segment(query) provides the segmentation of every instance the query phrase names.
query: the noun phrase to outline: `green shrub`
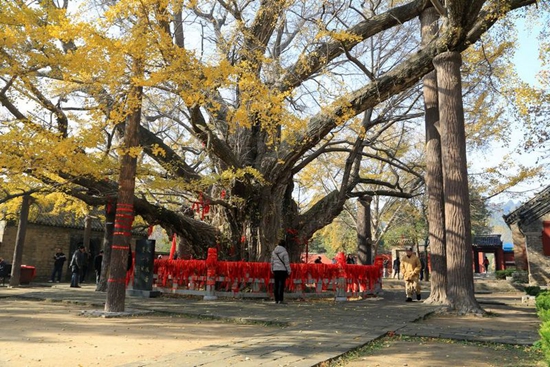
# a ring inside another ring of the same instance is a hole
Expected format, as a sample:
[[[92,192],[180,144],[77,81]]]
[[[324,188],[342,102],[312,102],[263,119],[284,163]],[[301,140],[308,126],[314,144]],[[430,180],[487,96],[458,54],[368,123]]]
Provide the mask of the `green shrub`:
[[[507,277],[508,277],[512,276],[513,272],[517,271],[514,269],[506,269],[504,270],[497,270],[495,273],[496,280],[497,279],[504,279]]]
[[[542,323],[543,322],[549,322],[550,320],[550,310],[548,309],[543,309],[536,312]]]
[[[548,321],[542,323],[540,328],[539,330],[539,334],[541,337],[541,348],[543,353],[545,357],[545,360],[548,366],[550,366],[550,322]]]
[[[535,304],[537,311],[538,312],[542,310],[550,310],[550,292],[546,291],[542,291],[544,292],[541,292],[537,295],[535,300]]]

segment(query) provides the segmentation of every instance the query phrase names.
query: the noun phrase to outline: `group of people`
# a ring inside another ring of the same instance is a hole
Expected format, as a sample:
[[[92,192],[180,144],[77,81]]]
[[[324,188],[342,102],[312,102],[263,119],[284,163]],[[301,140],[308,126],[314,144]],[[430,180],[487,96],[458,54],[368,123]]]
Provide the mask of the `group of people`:
[[[92,255],[86,249],[84,245],[79,245],[77,250],[73,254],[70,261],[69,266],[71,273],[71,280],[70,287],[77,288],[82,287],[78,284],[85,282],[87,275],[90,261]],[[53,257],[54,263],[53,270],[49,282],[60,282],[62,277],[62,272],[64,264],[67,259],[66,255],[62,252],[61,248],[57,248]],[[100,282],[101,270],[104,250],[101,250],[94,258],[93,264],[96,276],[96,284]]]
[[[402,274],[405,284],[406,302],[412,302],[414,298],[421,301],[421,287],[419,282],[422,278],[423,265],[420,259],[414,252],[412,247],[408,246],[405,250],[406,255],[401,258],[396,258],[393,262],[393,277],[400,279],[400,274]],[[274,279],[274,296],[276,304],[284,304],[284,291],[286,279],[290,276],[291,272],[290,261],[289,255],[286,249],[286,241],[280,240],[278,244],[272,252],[271,257],[271,269]],[[85,280],[87,265],[89,261],[89,254],[86,250],[85,246],[80,245],[78,249],[74,252],[69,265],[72,274],[71,279],[71,287],[80,288],[79,282],[81,283]],[[62,269],[67,256],[58,247],[54,256],[54,266],[50,282],[54,282],[56,277],[58,284],[61,280]],[[103,257],[103,251],[102,249],[94,259],[94,267],[96,274],[96,283],[99,283]],[[484,263],[485,267],[488,268],[488,261],[485,256]],[[388,264],[387,259],[384,263],[384,271]],[[315,263],[321,262],[320,256]],[[383,276],[386,277],[386,271]]]

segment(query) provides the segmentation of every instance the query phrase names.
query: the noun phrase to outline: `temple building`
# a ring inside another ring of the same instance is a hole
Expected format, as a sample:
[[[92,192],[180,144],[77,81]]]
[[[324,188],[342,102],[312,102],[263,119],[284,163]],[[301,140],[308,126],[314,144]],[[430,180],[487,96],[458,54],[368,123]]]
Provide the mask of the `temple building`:
[[[516,268],[522,270],[527,270],[529,278],[529,285],[547,286],[550,281],[550,185],[534,197],[503,218],[512,231]]]

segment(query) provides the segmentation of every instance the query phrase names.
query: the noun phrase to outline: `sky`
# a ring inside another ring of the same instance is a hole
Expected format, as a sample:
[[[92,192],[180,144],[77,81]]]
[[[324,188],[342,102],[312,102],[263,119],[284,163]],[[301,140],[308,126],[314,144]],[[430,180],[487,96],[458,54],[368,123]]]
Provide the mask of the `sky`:
[[[521,40],[519,48],[515,55],[514,60],[517,71],[522,79],[527,82],[534,85],[541,85],[536,80],[536,74],[540,71],[542,66],[539,57],[538,42],[537,37],[541,27],[536,27],[532,31],[527,29],[524,22],[524,18],[517,21],[518,33],[518,39]]]
[[[519,45],[520,45],[514,57],[514,61],[517,73],[521,77],[523,81],[535,86],[541,86],[537,79],[537,73],[541,70],[542,66],[539,56],[539,47],[537,37],[540,30],[540,26],[532,30],[528,30],[524,23],[524,19],[522,18],[517,21]],[[493,146],[486,154],[476,153],[472,156],[467,158],[470,162],[474,162],[472,171],[477,171],[483,167],[489,166],[495,164],[500,157],[511,152],[517,146],[517,142],[508,148],[499,146]],[[525,201],[531,198],[537,193],[545,188],[550,182],[549,180],[541,182],[532,182],[520,185],[513,191],[524,192],[520,195],[500,195],[494,198],[491,202],[496,203],[501,203],[509,200],[518,201]],[[534,166],[540,154],[534,153],[524,153],[520,155],[514,155],[514,159],[518,162],[526,166]],[[518,131],[518,135],[522,137],[522,133]]]

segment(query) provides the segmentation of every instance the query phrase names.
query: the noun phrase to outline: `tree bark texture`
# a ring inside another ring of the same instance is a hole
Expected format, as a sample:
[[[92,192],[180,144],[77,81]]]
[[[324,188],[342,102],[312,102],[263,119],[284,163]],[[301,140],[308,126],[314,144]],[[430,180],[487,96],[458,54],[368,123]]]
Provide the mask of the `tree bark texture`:
[[[466,153],[466,149],[460,68],[461,64],[461,56],[459,52],[449,51],[441,54],[434,58],[434,65],[436,69],[440,118],[442,147],[442,157],[444,181],[445,214],[445,235],[447,246],[447,294],[451,310],[460,314],[473,313],[484,313],[474,296],[472,248]]]
[[[116,210],[110,266],[110,271],[105,308],[105,312],[123,312],[125,308],[126,275],[128,263],[128,254],[131,243],[131,233],[134,216],[134,204],[135,180],[137,165],[137,156],[129,150],[139,146],[139,130],[141,115],[142,87],[133,86],[128,103],[135,103],[133,110],[129,115],[126,122],[124,137],[125,150],[122,155],[119,180],[119,186]]]
[[[25,239],[28,220],[30,203],[31,203],[31,196],[27,194],[23,196],[22,201],[20,214],[13,257],[11,275],[9,283],[9,287],[17,287],[20,285],[22,257],[23,253]]]
[[[434,304],[447,304],[446,288],[447,284],[446,274],[445,225],[443,191],[443,183],[441,143],[441,138],[437,126],[439,122],[439,114],[436,72],[432,71],[423,78],[423,91],[425,111],[426,151],[426,162],[425,185],[426,185],[429,247],[431,269],[430,278],[431,291],[429,298],[424,302]],[[428,43],[437,34],[439,17],[435,8],[430,8],[423,11],[420,17],[421,26],[422,44]]]
[[[96,291],[100,291],[103,292],[107,291],[108,286],[107,279],[109,279],[111,262],[112,247],[113,239],[115,216],[115,211],[116,205],[115,201],[111,200],[106,206],[105,219],[105,228],[103,240],[103,248],[104,252],[102,261],[101,274],[100,279],[96,287]]]
[[[373,263],[372,254],[372,246],[371,223],[371,217],[370,206],[372,198],[369,196],[364,196],[359,198],[357,204],[357,238],[358,244],[357,248],[359,265],[369,265]]]

